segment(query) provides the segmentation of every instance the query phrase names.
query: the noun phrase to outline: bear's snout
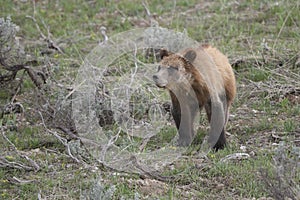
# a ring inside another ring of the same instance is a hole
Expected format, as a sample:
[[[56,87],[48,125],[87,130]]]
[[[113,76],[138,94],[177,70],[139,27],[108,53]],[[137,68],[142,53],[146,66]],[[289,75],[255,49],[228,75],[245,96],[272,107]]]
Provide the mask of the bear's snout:
[[[160,75],[156,74],[154,74],[152,78],[153,78],[153,80],[156,85],[157,86],[161,88],[162,88],[166,87],[167,83],[167,81],[161,78]]]

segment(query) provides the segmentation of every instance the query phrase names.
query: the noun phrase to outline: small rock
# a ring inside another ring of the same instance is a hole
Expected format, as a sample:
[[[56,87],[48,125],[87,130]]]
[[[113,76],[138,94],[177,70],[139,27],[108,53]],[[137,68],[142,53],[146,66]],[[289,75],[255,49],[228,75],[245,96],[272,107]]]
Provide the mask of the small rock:
[[[240,147],[240,151],[241,150],[244,152],[246,152],[247,149],[246,146],[241,145]]]

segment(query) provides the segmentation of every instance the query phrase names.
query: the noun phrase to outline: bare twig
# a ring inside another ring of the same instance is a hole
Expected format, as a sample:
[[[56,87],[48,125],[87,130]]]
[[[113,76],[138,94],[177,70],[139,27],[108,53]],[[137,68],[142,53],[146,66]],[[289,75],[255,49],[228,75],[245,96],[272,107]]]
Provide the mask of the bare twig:
[[[56,128],[62,131],[68,135],[71,139],[80,139],[80,137],[76,135],[69,129],[59,126],[57,127]]]
[[[222,162],[228,162],[230,160],[242,160],[250,158],[250,155],[247,153],[236,153],[228,155],[220,160]]]
[[[118,133],[114,136],[108,141],[107,145],[104,145],[102,148],[101,154],[100,156],[100,160],[101,162],[105,160],[106,153],[109,148],[113,145],[114,145],[114,144],[117,140],[121,132],[121,128],[119,128]]]
[[[27,166],[21,163],[15,162],[11,162],[4,158],[1,158],[0,156],[0,166],[10,167],[20,169],[24,169],[28,171],[35,170],[35,171],[39,171],[40,168],[38,164],[33,160],[27,156],[21,153],[16,147],[6,136],[4,132],[3,128],[2,126],[1,131],[3,137],[10,145],[17,154],[19,156],[22,158],[26,159],[31,165],[32,166]]]
[[[261,178],[264,183],[266,187],[265,188],[269,195],[277,199],[295,199],[295,200],[300,198],[300,189],[299,185],[294,178],[299,172],[299,148],[295,147],[291,148],[291,147],[282,142],[278,147],[273,158],[274,162],[273,168],[265,169],[261,169],[260,172]],[[270,172],[271,169],[271,174]]]
[[[44,127],[47,131],[48,132],[52,135],[56,137],[66,148],[66,150],[69,156],[70,157],[75,161],[78,163],[82,162],[79,159],[72,155],[72,153],[70,149],[70,147],[67,141],[68,140],[64,138],[59,136],[56,132],[49,129],[47,127],[45,123],[44,118],[41,112],[38,112],[42,120],[42,123]]]
[[[173,176],[162,176],[160,172],[149,169],[146,165],[141,165],[143,164],[139,163],[137,158],[135,157],[137,156],[131,156],[131,160],[134,166],[138,168],[142,173],[140,174],[143,176],[149,177],[160,181],[167,182],[173,181],[176,178]]]
[[[281,27],[276,38],[272,48],[274,50],[277,44],[277,42],[282,32],[284,27],[285,27],[286,23],[290,16],[290,14],[291,14],[293,9],[289,11],[284,21],[283,22]]]
[[[149,6],[147,1],[142,1],[142,4],[146,12],[148,17],[151,18],[152,18],[152,15],[149,9]]]
[[[22,169],[26,170],[27,171],[32,171],[33,169],[32,167],[22,164],[24,163],[14,162],[8,161],[8,160],[2,157],[0,157],[0,167],[4,168],[8,167],[6,168]]]
[[[14,176],[11,178],[9,178],[9,180],[11,183],[20,184],[21,185],[31,183],[35,181],[36,180],[26,180],[20,179]]]
[[[63,50],[56,44],[56,42],[51,39],[51,35],[49,25],[48,27],[42,19],[42,25],[43,23],[44,27],[47,31],[47,36],[42,32],[40,27],[35,17],[27,15],[26,18],[28,18],[32,20],[35,24],[36,27],[40,34],[40,35],[43,39],[43,40],[47,42],[49,48],[52,48],[56,50],[62,54],[64,54]]]
[[[108,37],[106,33],[107,30],[106,27],[102,26],[100,28],[100,33],[101,33],[103,37],[103,41],[98,43],[100,44],[98,45],[102,44],[106,43],[106,42],[108,39]]]

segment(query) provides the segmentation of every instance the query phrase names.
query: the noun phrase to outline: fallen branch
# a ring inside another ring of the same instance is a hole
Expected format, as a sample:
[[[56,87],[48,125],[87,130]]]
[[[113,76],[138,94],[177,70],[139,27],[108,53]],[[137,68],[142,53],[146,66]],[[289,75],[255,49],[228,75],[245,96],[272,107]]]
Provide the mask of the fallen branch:
[[[34,182],[36,181],[34,180],[23,180],[18,178],[14,176],[12,178],[8,178],[8,180],[10,183],[22,185],[27,184]]]
[[[250,158],[250,155],[246,153],[236,153],[228,155],[220,160],[220,162],[227,162],[231,160],[242,160]]]
[[[47,43],[48,48],[54,49],[55,50],[62,54],[64,54],[63,50],[56,44],[56,42],[51,39],[51,35],[49,27],[47,26],[46,25],[44,21],[42,21],[43,24],[45,29],[47,30],[47,36],[42,32],[40,27],[36,19],[35,18],[35,17],[27,15],[26,18],[28,18],[32,20],[35,24],[36,27],[44,41],[48,42]]]
[[[7,159],[4,157],[0,157],[0,167],[5,167],[17,169],[23,169],[27,171],[33,171],[31,170],[38,171],[39,171],[40,168],[38,164],[33,160],[27,156],[23,154],[21,154],[23,153],[16,148],[16,147],[6,136],[3,129],[4,129],[2,126],[1,131],[3,137],[9,144],[12,148],[15,153],[22,158],[27,160],[30,164],[32,166],[28,166],[22,163],[16,162],[12,162]]]
[[[51,130],[47,128],[46,124],[45,123],[44,118],[41,112],[38,112],[42,120],[42,123],[46,131],[58,139],[65,147],[69,157],[71,158],[78,163],[82,163],[81,162],[79,159],[72,155],[72,153],[70,149],[70,147],[66,138],[64,138],[58,135],[57,132]]]
[[[137,156],[131,156],[131,158],[130,159],[134,166],[141,171],[140,177],[141,176],[143,178],[147,177],[161,181],[165,182],[169,182],[175,180],[175,177],[173,176],[162,176],[160,172],[149,169],[146,165],[141,165],[143,164],[139,163],[137,158],[135,157]]]

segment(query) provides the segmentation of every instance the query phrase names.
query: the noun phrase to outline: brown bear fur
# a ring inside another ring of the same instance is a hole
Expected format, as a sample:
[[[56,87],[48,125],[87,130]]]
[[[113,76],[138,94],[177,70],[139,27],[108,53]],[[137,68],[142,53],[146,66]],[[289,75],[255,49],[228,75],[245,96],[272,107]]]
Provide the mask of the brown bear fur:
[[[176,54],[163,49],[160,52],[161,60],[159,64],[158,71],[152,78],[158,87],[167,88],[170,94],[172,102],[172,114],[177,128],[179,132],[179,146],[186,146],[190,144],[194,138],[193,121],[199,109],[205,108],[210,124],[209,142],[214,149],[222,149],[226,143],[225,132],[225,127],[228,119],[229,109],[233,101],[236,94],[236,83],[234,74],[231,66],[226,56],[222,54],[219,50],[209,45],[203,45],[196,48],[188,48]]]

